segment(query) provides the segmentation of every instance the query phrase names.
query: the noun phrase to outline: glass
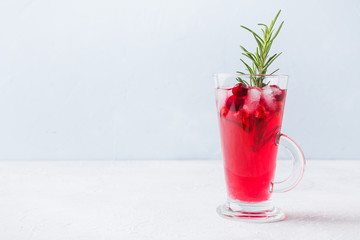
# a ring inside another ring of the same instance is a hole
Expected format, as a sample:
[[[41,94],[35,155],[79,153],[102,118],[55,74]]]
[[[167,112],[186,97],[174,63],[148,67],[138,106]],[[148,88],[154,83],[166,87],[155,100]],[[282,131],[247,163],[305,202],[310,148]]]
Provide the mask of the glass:
[[[295,187],[301,179],[304,171],[305,161],[302,151],[293,140],[281,133],[281,129],[284,107],[287,91],[288,76],[282,75],[252,75],[230,74],[215,74],[215,85],[216,103],[219,121],[224,166],[228,197],[227,202],[217,208],[217,212],[223,217],[234,220],[257,222],[273,222],[285,219],[286,215],[272,204],[271,198],[272,192],[286,192]],[[274,181],[277,154],[279,145],[283,146],[289,151],[294,163],[291,175],[285,180],[278,182]],[[235,79],[239,77],[250,84],[250,79],[259,78],[263,79],[263,88],[242,85]]]

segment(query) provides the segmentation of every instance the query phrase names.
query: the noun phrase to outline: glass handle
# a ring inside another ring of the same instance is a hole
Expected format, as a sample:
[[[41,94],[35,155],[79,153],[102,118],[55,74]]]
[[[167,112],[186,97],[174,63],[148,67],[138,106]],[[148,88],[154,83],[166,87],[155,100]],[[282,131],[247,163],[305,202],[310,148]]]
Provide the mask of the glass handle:
[[[279,132],[276,137],[276,145],[280,145],[286,148],[292,157],[293,163],[293,168],[291,173],[289,177],[286,179],[282,181],[278,182],[272,182],[270,188],[270,192],[274,192],[278,193],[282,192],[286,192],[294,188],[300,181],[303,175],[305,167],[305,159],[303,154],[300,148],[299,147],[292,139],[285,135]]]

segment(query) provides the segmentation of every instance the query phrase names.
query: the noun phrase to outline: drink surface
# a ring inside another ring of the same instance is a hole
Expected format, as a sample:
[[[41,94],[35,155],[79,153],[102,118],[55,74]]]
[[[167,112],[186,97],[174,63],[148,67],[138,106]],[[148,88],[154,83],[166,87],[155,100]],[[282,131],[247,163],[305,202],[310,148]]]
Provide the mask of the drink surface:
[[[275,174],[276,160],[278,147],[275,143],[277,133],[280,132],[284,106],[286,91],[275,85],[266,86],[262,88],[252,87],[245,88],[240,83],[233,88],[216,88],[216,96],[219,119],[226,180],[229,196],[233,199],[248,202],[255,202],[266,201],[271,197],[270,186]]]

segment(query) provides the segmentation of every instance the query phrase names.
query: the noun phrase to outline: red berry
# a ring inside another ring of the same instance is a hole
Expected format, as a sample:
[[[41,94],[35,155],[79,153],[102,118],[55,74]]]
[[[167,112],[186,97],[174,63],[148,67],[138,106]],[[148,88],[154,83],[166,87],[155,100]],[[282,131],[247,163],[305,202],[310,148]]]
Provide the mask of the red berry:
[[[240,98],[234,95],[230,96],[226,101],[226,104],[225,104],[227,108],[231,111],[237,111],[242,107],[244,103],[244,99],[242,98]]]
[[[270,87],[280,89],[279,86],[272,84],[274,85],[270,85]]]
[[[279,86],[275,85],[270,85],[270,87],[274,88],[274,96],[276,100],[277,101],[281,101],[285,98],[286,92],[286,91],[282,89],[281,90]]]
[[[247,132],[250,132],[251,128],[251,122],[250,117],[251,117],[248,111],[244,109],[241,109],[239,112],[239,120],[238,120],[243,129]]]
[[[228,115],[229,109],[225,107],[224,107],[223,106],[220,110],[220,116],[226,117],[227,113]]]
[[[265,107],[261,106],[259,106],[256,110],[254,114],[256,118],[260,119],[265,118],[267,114],[266,111]]]
[[[246,96],[247,94],[247,88],[243,83],[239,83],[235,85],[232,89],[233,96],[234,95],[240,97]]]
[[[283,112],[283,108],[284,106],[283,102],[279,101],[280,102],[277,102],[276,112],[278,113],[282,113]]]
[[[275,96],[276,101],[282,101],[285,97],[286,93],[285,90],[281,90],[281,93],[276,95]]]

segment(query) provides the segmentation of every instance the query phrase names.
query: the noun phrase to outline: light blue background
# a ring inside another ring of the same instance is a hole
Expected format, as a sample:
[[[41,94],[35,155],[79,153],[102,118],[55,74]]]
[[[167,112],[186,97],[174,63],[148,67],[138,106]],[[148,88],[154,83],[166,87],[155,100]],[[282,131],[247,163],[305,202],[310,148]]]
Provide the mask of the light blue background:
[[[360,64],[360,1],[354,0],[340,1],[264,1],[245,0],[227,1],[143,1],[119,1],[111,0],[93,1],[2,0],[0,7],[0,159],[220,159],[221,153],[214,98],[212,74],[218,72],[234,72],[242,68],[240,61],[240,43],[252,50],[255,46],[254,41],[248,33],[240,28],[242,24],[254,29],[259,22],[269,23],[279,9],[283,10],[279,20],[285,20],[285,24],[273,48],[273,52],[284,51],[273,67],[281,67],[280,73],[290,75],[290,80],[283,127],[283,131],[296,140],[309,159],[360,159],[360,78],[358,72]]]

